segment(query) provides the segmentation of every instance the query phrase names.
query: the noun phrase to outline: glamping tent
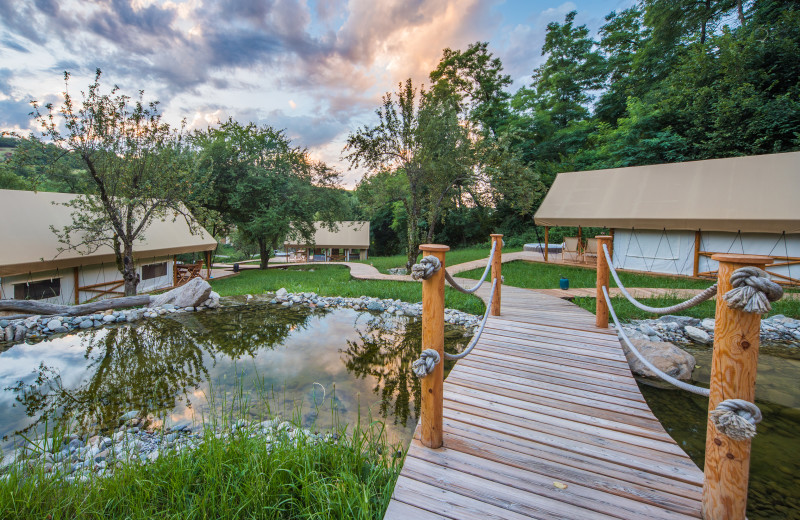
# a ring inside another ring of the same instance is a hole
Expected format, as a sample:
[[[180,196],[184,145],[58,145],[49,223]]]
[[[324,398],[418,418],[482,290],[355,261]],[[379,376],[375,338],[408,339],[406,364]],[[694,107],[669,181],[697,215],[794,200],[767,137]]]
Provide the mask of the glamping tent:
[[[709,257],[714,253],[742,253],[774,256],[777,260],[767,269],[777,282],[800,284],[800,152],[786,153],[559,174],[535,216],[536,224],[545,226],[607,227],[613,235],[614,265],[618,268],[641,271],[694,276],[714,275],[718,265]]]
[[[122,294],[122,275],[117,269],[113,250],[105,245],[90,254],[65,249],[51,228],[60,229],[72,222],[71,209],[63,204],[76,196],[71,194],[0,190],[0,245],[0,298],[37,299],[51,303],[65,304],[82,303],[100,298],[116,296]],[[216,248],[216,240],[201,227],[193,234],[182,215],[153,223],[144,233],[144,239],[134,246],[134,256],[141,282],[138,287],[140,293],[173,286],[175,282],[175,255],[194,252],[210,252]]]
[[[332,231],[323,226],[321,222],[315,223],[315,235],[312,244],[297,243],[287,240],[284,245],[287,250],[291,249],[295,250],[297,259],[312,259],[316,261],[347,261],[361,259],[367,259],[367,253],[370,243],[370,223],[366,221],[342,221],[336,223],[336,230]]]

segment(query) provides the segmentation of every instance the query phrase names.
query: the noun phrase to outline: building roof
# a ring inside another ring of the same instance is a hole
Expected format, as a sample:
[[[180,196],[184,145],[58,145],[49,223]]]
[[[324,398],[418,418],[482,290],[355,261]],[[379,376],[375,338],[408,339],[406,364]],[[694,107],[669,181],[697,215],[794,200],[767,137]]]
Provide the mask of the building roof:
[[[579,226],[617,228],[665,229],[776,233],[800,233],[800,152],[786,153],[579,172],[560,173],[535,216],[536,224],[546,226]]]
[[[370,225],[369,221],[341,221],[336,223],[336,230],[332,231],[324,227],[320,221],[315,223],[315,233],[313,245],[316,247],[325,248],[331,247],[336,248],[363,249],[369,248],[370,244]],[[311,245],[313,244],[302,244],[286,241],[284,246],[293,247]]]
[[[115,256],[111,247],[104,245],[91,254],[82,254],[73,250],[58,250],[64,247],[50,227],[59,229],[72,223],[71,214],[73,210],[62,204],[74,198],[74,194],[51,193],[11,190],[0,190],[0,268],[0,276],[5,276],[85,265],[115,262]],[[193,235],[183,216],[177,215],[176,219],[155,220],[144,233],[144,240],[135,242],[134,258],[145,258],[211,250],[216,249],[217,241],[200,226]]]

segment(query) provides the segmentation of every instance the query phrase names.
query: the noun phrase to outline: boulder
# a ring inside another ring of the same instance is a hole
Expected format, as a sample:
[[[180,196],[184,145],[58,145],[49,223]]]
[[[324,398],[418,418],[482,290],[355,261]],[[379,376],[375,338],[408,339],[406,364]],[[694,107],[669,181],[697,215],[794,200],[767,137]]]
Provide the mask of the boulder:
[[[676,379],[690,380],[696,361],[692,355],[671,343],[662,341],[656,342],[638,339],[631,341],[635,348],[651,363],[657,368]],[[623,342],[623,348],[630,367],[634,375],[645,377],[658,377],[649,369],[628,349]]]
[[[691,326],[697,325],[700,321],[699,319],[686,316],[666,315],[661,317],[658,321],[665,323],[676,323],[682,326],[692,325]]]
[[[151,297],[149,307],[161,307],[167,304],[173,304],[176,308],[195,307],[201,305],[209,296],[212,291],[211,285],[200,277],[192,279],[185,284],[160,295]]]

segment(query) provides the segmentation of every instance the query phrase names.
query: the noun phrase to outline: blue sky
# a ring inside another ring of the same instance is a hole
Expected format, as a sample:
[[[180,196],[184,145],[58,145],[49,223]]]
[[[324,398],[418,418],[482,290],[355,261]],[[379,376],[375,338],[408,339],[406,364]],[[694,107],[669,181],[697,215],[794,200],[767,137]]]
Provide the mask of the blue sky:
[[[540,50],[548,22],[562,21],[567,11],[578,10],[577,22],[597,31],[607,13],[633,5],[631,0],[547,2],[543,1],[405,0],[0,0],[0,129],[25,131],[31,127],[29,100],[57,102],[63,89],[63,70],[72,72],[71,92],[87,88],[96,67],[103,69],[105,85],[117,84],[129,95],[144,89],[146,99],[158,99],[167,120],[174,125],[185,119],[191,128],[202,128],[229,117],[285,128],[295,144],[308,147],[312,156],[342,169],[346,186],[353,186],[362,172],[350,171],[340,157],[347,134],[361,124],[370,124],[381,95],[408,77],[423,83],[446,47],[463,48],[474,41],[489,41],[491,51],[503,61],[507,73],[515,80],[514,90],[528,82],[533,69],[543,61]]]

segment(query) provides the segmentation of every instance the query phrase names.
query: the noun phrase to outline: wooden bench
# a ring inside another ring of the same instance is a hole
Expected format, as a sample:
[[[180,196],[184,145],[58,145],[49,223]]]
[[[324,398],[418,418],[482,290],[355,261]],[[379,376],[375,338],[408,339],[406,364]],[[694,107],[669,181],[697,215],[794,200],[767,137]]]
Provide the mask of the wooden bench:
[[[203,264],[203,260],[201,260],[193,264],[175,264],[176,274],[176,286],[182,285],[194,278],[200,277]]]

